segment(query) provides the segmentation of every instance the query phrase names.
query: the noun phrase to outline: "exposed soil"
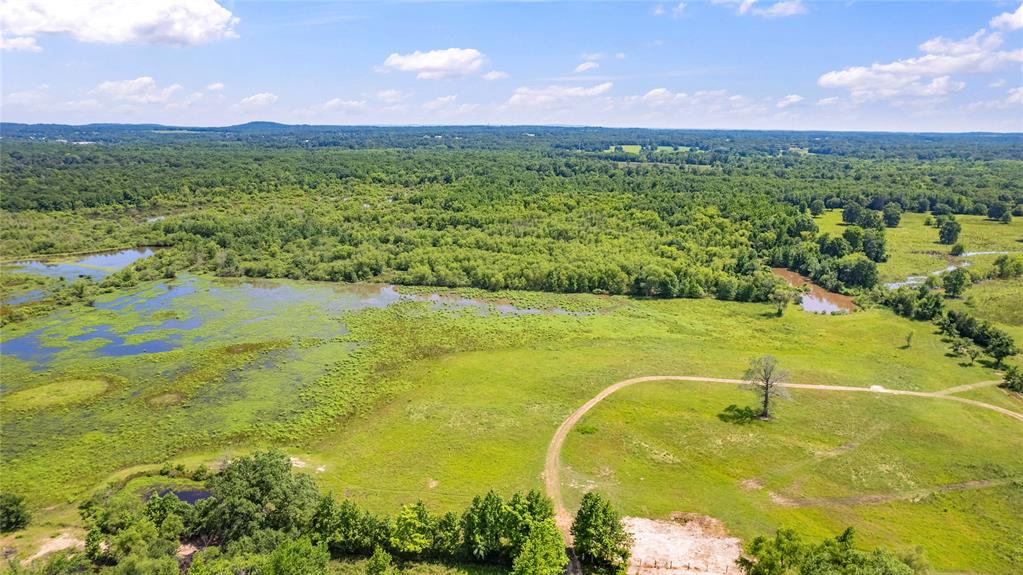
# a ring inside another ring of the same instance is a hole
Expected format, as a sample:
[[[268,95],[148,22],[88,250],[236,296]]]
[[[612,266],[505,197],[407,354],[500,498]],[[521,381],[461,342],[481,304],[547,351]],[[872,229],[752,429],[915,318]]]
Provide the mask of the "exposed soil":
[[[741,552],[741,544],[738,538],[728,536],[721,522],[713,518],[691,514],[674,514],[671,520],[655,520],[632,517],[623,518],[624,529],[633,534],[634,542],[628,570],[629,574],[685,575],[696,574],[717,574],[722,575],[739,573],[735,563]]]
[[[27,564],[48,554],[72,548],[79,549],[84,549],[84,541],[73,536],[68,533],[64,532],[57,537],[49,540],[41,545],[37,552],[24,561],[23,564]]]

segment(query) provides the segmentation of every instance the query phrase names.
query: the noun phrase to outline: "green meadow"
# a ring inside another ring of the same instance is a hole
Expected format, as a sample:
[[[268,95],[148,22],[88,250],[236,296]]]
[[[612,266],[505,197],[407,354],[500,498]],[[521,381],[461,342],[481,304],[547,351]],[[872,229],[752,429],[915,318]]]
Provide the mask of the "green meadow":
[[[383,513],[420,499],[439,510],[458,510],[477,492],[541,488],[544,451],[562,419],[604,387],[623,378],[658,374],[740,378],[750,358],[770,353],[778,357],[794,382],[929,391],[996,378],[992,371],[951,356],[931,324],[906,320],[880,308],[835,317],[807,313],[794,306],[779,318],[768,304],[468,290],[440,291],[439,304],[426,296],[438,290],[412,287],[385,306],[380,285],[344,286],[288,281],[250,283],[190,276],[103,295],[94,307],[80,305],[4,328],[4,343],[33,334],[54,351],[46,368],[4,356],[4,467],[0,487],[26,495],[38,519],[19,539],[3,541],[30,550],[57,531],[77,525],[74,507],[104,484],[172,463],[216,465],[257,447],[282,446],[321,487]],[[734,534],[744,537],[792,526],[816,537],[852,524],[863,529],[866,543],[924,544],[935,565],[1006,574],[1017,566],[1002,547],[1023,507],[1018,483],[877,504],[861,504],[848,498],[923,490],[951,483],[1021,477],[1019,424],[1004,416],[934,399],[799,391],[779,404],[777,421],[746,426],[722,423],[715,417],[726,405],[752,402],[752,395],[732,385],[650,384],[621,392],[596,409],[566,443],[567,489],[572,504],[586,487],[608,492],[626,513],[662,517],[674,511],[695,511],[719,517]],[[100,327],[120,336],[127,346],[161,338],[179,342],[174,350],[138,356],[102,356],[102,340],[86,338]],[[940,522],[966,523],[971,513],[986,513],[981,529],[992,545],[968,545]],[[990,388],[971,391],[979,399],[1023,412],[1023,400]],[[823,503],[797,507],[772,500],[768,493],[828,499]],[[745,479],[758,479],[763,489],[743,489]],[[201,326],[180,327],[197,318]]]
[[[908,212],[903,214],[898,227],[885,229],[889,260],[877,265],[881,282],[900,282],[911,276],[921,276],[936,272],[963,259],[950,256],[951,246],[938,243],[938,229],[924,224],[927,214]],[[1015,218],[1008,224],[990,220],[983,216],[969,215],[955,215],[962,228],[959,239],[967,252],[985,252],[996,251],[1023,252],[1023,218]],[[845,226],[841,220],[842,210],[830,210],[815,219],[821,231],[840,236]],[[976,265],[990,264],[997,255],[983,255],[966,258]]]

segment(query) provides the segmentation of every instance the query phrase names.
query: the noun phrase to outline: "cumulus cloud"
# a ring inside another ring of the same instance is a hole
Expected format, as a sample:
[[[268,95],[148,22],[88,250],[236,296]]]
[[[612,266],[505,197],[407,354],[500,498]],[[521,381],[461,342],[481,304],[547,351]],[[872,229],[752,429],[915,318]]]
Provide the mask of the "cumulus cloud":
[[[1023,104],[1023,87],[1016,87],[1009,90],[1004,98],[995,100],[987,100],[974,102],[967,105],[966,109],[971,112],[983,109],[1019,109]],[[1023,120],[1018,121],[1023,123]]]
[[[384,89],[386,90],[381,90],[376,93],[376,98],[385,103],[391,104],[396,103],[405,98],[405,94],[395,89]]]
[[[767,110],[765,106],[742,95],[732,94],[725,90],[700,90],[691,94],[684,92],[674,92],[665,88],[655,88],[642,95],[624,97],[623,104],[624,108],[649,108],[659,114],[666,114],[671,112],[711,116],[721,116],[763,113]]]
[[[112,100],[139,104],[162,103],[168,101],[174,93],[183,88],[178,83],[160,89],[152,77],[144,76],[131,80],[105,81],[97,86],[96,92],[109,96]]]
[[[391,53],[383,63],[385,69],[416,73],[417,79],[438,79],[462,76],[474,73],[482,67],[486,60],[485,55],[476,49],[466,48],[451,48],[442,50],[435,50],[424,52],[418,51],[408,54]]]
[[[540,88],[518,87],[508,101],[508,104],[520,106],[554,106],[563,104],[569,101],[595,97],[603,95],[610,91],[613,85],[610,81],[589,87],[575,86],[552,85]]]
[[[318,107],[322,111],[333,111],[356,112],[365,111],[367,108],[367,104],[366,100],[346,100],[339,98],[334,98],[325,102]]]
[[[966,83],[952,79],[952,75],[989,73],[1010,64],[1023,62],[1023,48],[1012,50],[1002,50],[1003,38],[1001,33],[981,29],[971,36],[960,40],[952,40],[942,37],[932,38],[919,45],[922,56],[901,59],[888,63],[875,63],[869,66],[854,66],[826,73],[819,77],[818,85],[822,87],[847,90],[855,102],[916,97],[938,98],[963,89]]]
[[[0,30],[0,50],[7,51],[14,51],[37,52],[43,50],[37,45],[35,37],[20,36],[8,37]]]
[[[235,27],[239,21],[231,12],[212,0],[6,0],[0,4],[0,18],[4,35],[11,34],[20,45],[35,46],[35,37],[41,35],[67,35],[81,42],[96,43],[147,43],[186,46],[236,37]]]
[[[210,84],[206,86],[206,90],[211,91],[220,91],[224,89],[225,85],[220,82],[216,82]]]
[[[761,8],[757,7],[758,0],[712,0],[712,4],[734,6],[737,14],[742,15],[752,14],[758,16],[766,18],[776,18],[792,16],[806,13],[807,9],[801,0],[781,0],[776,2],[765,8]]]
[[[1018,30],[1023,28],[1023,2],[1014,12],[1006,12],[992,18],[989,24],[992,28],[1002,30]]]
[[[278,101],[278,96],[272,93],[266,92],[262,92],[246,97],[239,101],[238,106],[242,108],[252,110],[265,108],[272,105]]]
[[[49,85],[43,84],[36,88],[22,91],[8,93],[4,101],[4,105],[25,106],[32,106],[37,105],[48,99],[49,93],[48,94]]]
[[[680,2],[671,8],[670,15],[673,18],[678,18],[683,17],[686,6],[685,2]],[[651,9],[651,14],[658,17],[670,14],[664,4],[657,4]]]
[[[599,67],[598,63],[594,61],[585,61],[576,66],[573,73],[582,73]]]
[[[435,111],[445,108],[453,104],[457,99],[457,95],[446,95],[434,99],[427,102],[422,105],[423,109]]]
[[[754,9],[753,14],[767,18],[777,18],[793,16],[803,14],[807,11],[806,6],[799,0],[783,0],[773,4],[767,8],[761,9]]]
[[[776,104],[776,108],[783,109],[789,107],[798,103],[804,100],[802,96],[795,94],[790,94],[780,99]]]
[[[97,99],[84,99],[82,100],[77,100],[67,101],[57,104],[54,108],[59,111],[72,112],[88,112],[101,110],[103,107]]]
[[[505,72],[501,71],[494,70],[486,73],[481,76],[488,81],[502,80],[508,78],[509,74]]]

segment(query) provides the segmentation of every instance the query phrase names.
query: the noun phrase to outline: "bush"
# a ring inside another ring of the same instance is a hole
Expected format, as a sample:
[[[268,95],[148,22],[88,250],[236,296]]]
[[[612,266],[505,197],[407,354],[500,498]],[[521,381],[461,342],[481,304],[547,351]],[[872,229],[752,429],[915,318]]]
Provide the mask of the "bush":
[[[8,493],[0,494],[0,533],[7,533],[25,528],[31,520],[31,516],[25,505],[24,498],[20,496]]]

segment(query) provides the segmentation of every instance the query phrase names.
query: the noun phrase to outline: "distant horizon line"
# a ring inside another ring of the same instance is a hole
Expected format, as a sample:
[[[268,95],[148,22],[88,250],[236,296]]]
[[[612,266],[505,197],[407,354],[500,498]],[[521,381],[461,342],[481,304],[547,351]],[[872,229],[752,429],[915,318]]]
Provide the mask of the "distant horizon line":
[[[72,124],[52,122],[32,122],[0,121],[0,126],[55,127],[82,128],[110,126],[148,128],[167,128],[179,130],[197,129],[206,130],[227,130],[246,126],[263,125],[291,128],[440,128],[548,128],[571,129],[624,130],[695,132],[755,132],[764,133],[773,132],[806,133],[935,135],[982,135],[1023,136],[1023,131],[993,131],[989,130],[969,131],[933,131],[861,130],[845,130],[823,129],[818,130],[778,128],[774,129],[760,128],[663,128],[632,126],[608,126],[581,124],[494,124],[480,123],[458,124],[390,124],[378,123],[356,124],[293,124],[267,120],[254,120],[238,124],[220,125],[191,125],[138,122],[123,123],[117,122],[94,122],[79,124]]]

